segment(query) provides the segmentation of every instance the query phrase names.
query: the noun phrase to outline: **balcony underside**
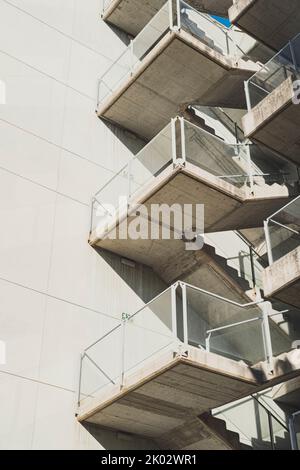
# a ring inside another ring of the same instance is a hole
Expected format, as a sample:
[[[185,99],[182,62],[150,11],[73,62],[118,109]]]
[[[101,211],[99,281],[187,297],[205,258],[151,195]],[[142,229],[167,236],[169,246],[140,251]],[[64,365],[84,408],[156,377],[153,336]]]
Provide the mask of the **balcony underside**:
[[[249,189],[240,188],[236,187],[190,163],[186,163],[185,167],[174,169],[172,164],[167,168],[152,182],[147,187],[143,187],[139,196],[134,199],[133,204],[144,204],[150,213],[151,204],[166,204],[170,206],[175,203],[180,204],[204,204],[204,228],[206,233],[211,232],[234,230],[261,226],[266,217],[289,201],[288,188],[277,185],[272,186],[264,185],[260,197],[249,196]],[[119,214],[120,223],[113,223],[106,232],[100,233],[96,230],[91,234],[90,241],[91,246],[102,248],[122,256],[150,266],[164,278],[169,281],[179,277],[182,273],[188,271],[196,261],[185,248],[185,242],[180,239],[174,239],[173,232],[174,226],[171,219],[171,240],[152,239],[150,232],[148,239],[133,240],[129,238],[124,240],[120,239],[110,239],[109,235],[117,226],[117,231],[134,220],[134,216],[125,214]],[[196,221],[194,217],[194,226],[196,226]]]
[[[103,16],[103,19],[109,23],[114,25],[126,32],[134,36],[136,36],[149,22],[153,17],[163,6],[167,0],[113,0]],[[189,0],[188,3],[196,9],[213,14],[227,16],[228,10],[233,0]]]
[[[297,378],[292,379],[277,387],[276,388],[272,398],[284,409],[290,412],[298,411],[300,408],[300,377],[295,377]]]
[[[293,369],[288,360],[289,356],[279,357],[278,361],[285,366],[284,377],[274,375],[273,379],[264,381],[257,368],[258,372],[245,365],[220,356],[193,348],[187,348],[186,356],[177,355],[171,350],[163,354],[156,359],[142,365],[140,369],[133,372],[126,378],[124,387],[120,390],[120,386],[114,385],[108,386],[94,397],[86,398],[79,411],[78,420],[129,433],[137,434],[163,442],[172,440],[173,446],[177,439],[182,439],[183,432],[190,430],[187,441],[182,442],[180,448],[186,448],[190,445],[192,449],[224,448],[217,444],[214,435],[210,434],[198,417],[207,411],[239,399],[299,375],[300,370]]]
[[[299,5],[299,0],[290,0],[286,1],[280,0],[238,0],[229,10],[229,15],[231,22],[240,28],[268,46],[276,50],[280,50],[292,38],[299,33],[300,12]]]
[[[285,156],[291,161],[299,165],[300,163],[300,106],[293,103],[293,88],[292,79],[290,77],[248,113],[243,119],[243,125],[246,136],[257,142],[261,143]]]
[[[99,398],[94,398],[81,408],[78,421],[92,423],[126,432],[138,434],[153,438],[159,438],[180,427],[203,412],[230,402],[254,392],[256,387],[256,380],[248,367],[218,356],[195,349],[192,359],[176,358],[170,351],[128,377],[125,387],[120,391],[119,386],[108,386]]]
[[[153,138],[175,115],[189,104],[194,104],[235,108],[245,108],[244,80],[248,79],[257,69],[256,65],[252,62],[239,61],[239,66],[230,58],[214,50],[184,31],[167,33],[165,37],[160,41],[141,63],[132,76],[114,92],[98,107],[98,116],[115,123],[147,139]]]
[[[300,246],[277,261],[265,270],[264,275],[264,290],[266,297],[273,297],[283,302],[294,306],[300,309]]]

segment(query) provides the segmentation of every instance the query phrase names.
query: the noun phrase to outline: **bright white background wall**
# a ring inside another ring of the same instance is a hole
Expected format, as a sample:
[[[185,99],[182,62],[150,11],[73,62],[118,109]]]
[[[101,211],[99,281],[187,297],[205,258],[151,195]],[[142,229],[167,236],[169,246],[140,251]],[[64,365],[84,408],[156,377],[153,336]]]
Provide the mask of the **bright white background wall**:
[[[0,0],[0,222],[0,339],[7,342],[7,364],[0,367],[0,449],[77,449],[102,448],[100,444],[75,420],[75,390],[77,386],[80,352],[114,325],[122,311],[134,311],[142,301],[118,275],[87,243],[89,226],[91,196],[133,155],[122,143],[95,115],[97,80],[125,46],[114,32],[100,20],[100,0]],[[122,438],[110,433],[104,441],[112,442],[114,447],[133,446],[121,442]]]

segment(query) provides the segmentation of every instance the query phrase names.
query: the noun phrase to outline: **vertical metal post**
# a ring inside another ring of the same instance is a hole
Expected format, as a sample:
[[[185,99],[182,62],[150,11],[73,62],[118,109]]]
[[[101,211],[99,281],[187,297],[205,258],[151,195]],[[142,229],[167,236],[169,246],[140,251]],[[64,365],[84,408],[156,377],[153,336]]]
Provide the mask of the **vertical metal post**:
[[[267,410],[268,421],[270,436],[270,441],[272,450],[276,450],[274,435],[274,431],[273,427],[272,416],[269,410]]]
[[[82,370],[83,360],[85,356],[85,353],[80,355],[80,364],[79,377],[78,390],[77,399],[77,403],[78,407],[80,407],[81,397],[81,388],[82,374]]]
[[[168,0],[169,5],[168,9],[169,7],[169,20],[170,30],[173,30],[174,29],[173,14],[173,0]]]
[[[249,245],[250,262],[251,268],[251,274],[252,276],[253,288],[257,287],[256,286],[256,279],[255,270],[253,253],[253,249],[251,245]]]
[[[120,360],[120,389],[122,389],[124,385],[125,365],[125,334],[126,320],[124,319],[122,320],[121,333],[121,346],[120,351],[121,355]]]
[[[186,162],[186,147],[185,130],[185,122],[183,117],[179,117],[180,121],[181,139],[181,157],[184,162]]]
[[[289,43],[291,54],[292,59],[296,74],[295,77],[296,79],[298,72],[298,66],[296,57],[292,41],[289,41]]]
[[[251,193],[254,193],[254,179],[253,172],[251,155],[250,148],[250,144],[247,144],[246,147],[247,157],[248,169],[249,181],[250,185],[250,189]]]
[[[245,93],[247,106],[248,112],[250,112],[252,108],[251,103],[251,101],[249,89],[249,81],[245,81],[244,84]]]
[[[97,96],[96,111],[97,113],[100,103],[100,88],[102,81],[101,79],[98,79],[97,84]]]
[[[94,211],[95,198],[92,198],[91,205],[90,222],[90,235],[92,234],[93,230]]]
[[[180,30],[181,28],[181,9],[180,0],[176,0],[177,8],[177,29]]]
[[[172,154],[173,164],[176,165],[177,155],[176,136],[176,122],[177,118],[172,118],[171,121],[171,128],[172,146]]]
[[[172,331],[174,338],[178,339],[177,324],[177,304],[176,293],[178,285],[178,283],[177,283],[171,286],[171,298],[172,318]]]
[[[183,341],[185,346],[188,346],[188,321],[187,314],[188,316],[187,301],[187,292],[186,285],[185,283],[181,283],[182,292],[183,312]]]
[[[265,237],[266,241],[268,258],[269,263],[270,267],[274,263],[272,249],[271,241],[269,224],[269,220],[265,220],[267,221],[264,221],[264,227]]]
[[[268,366],[269,372],[273,374],[273,351],[271,337],[269,321],[269,315],[271,312],[272,306],[270,302],[264,302],[262,305],[262,330],[264,346],[265,351],[265,355]]]
[[[291,445],[291,449],[294,450],[300,450],[298,444],[296,429],[295,424],[295,416],[299,415],[299,412],[295,413],[289,417],[289,421],[288,423],[290,435]]]

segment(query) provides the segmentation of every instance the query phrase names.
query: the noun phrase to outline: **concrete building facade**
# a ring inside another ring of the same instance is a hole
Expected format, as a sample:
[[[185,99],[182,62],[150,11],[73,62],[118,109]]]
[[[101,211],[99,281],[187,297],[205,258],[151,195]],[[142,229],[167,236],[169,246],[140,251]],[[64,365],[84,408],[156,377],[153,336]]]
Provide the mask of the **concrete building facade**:
[[[0,449],[184,449],[297,448],[299,437],[298,425],[300,360],[297,348],[300,331],[298,302],[274,295],[266,284],[269,248],[263,230],[263,221],[299,196],[299,171],[295,145],[290,153],[264,139],[257,138],[249,129],[244,82],[251,79],[275,53],[274,46],[244,28],[241,14],[230,29],[213,19],[211,14],[224,14],[233,2],[213,0],[153,2],[153,10],[147,2],[131,0],[0,0],[0,181],[1,198],[0,313],[0,358]],[[130,203],[201,203],[206,207],[204,249],[189,253],[182,247],[185,240],[109,241],[109,230],[97,231],[96,209],[122,195],[125,186]],[[217,330],[235,324],[234,333],[212,340]],[[126,330],[132,315],[142,309],[134,328]],[[296,232],[298,220],[278,219]],[[167,345],[148,335],[150,331],[168,338]],[[130,346],[128,355],[120,332],[123,327]],[[294,278],[299,282],[299,256],[296,255]],[[210,399],[211,388],[224,390]],[[275,244],[280,253],[282,238]]]

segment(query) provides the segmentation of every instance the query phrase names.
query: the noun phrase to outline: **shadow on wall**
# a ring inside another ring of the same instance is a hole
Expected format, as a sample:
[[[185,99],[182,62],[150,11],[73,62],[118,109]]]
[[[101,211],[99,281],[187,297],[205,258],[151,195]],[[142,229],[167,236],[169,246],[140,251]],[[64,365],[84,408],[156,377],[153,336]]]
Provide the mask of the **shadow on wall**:
[[[140,436],[115,431],[103,428],[94,424],[86,423],[81,425],[94,437],[94,439],[106,450],[159,450],[159,448],[155,442],[151,440],[146,439]]]
[[[99,118],[101,121],[112,133],[128,150],[132,152],[132,159],[148,142],[135,134],[123,128],[104,119]]]
[[[97,252],[122,279],[141,299],[143,302],[148,303],[155,297],[162,292],[169,286],[149,267],[145,265],[123,258],[111,252],[96,247],[94,248]]]

